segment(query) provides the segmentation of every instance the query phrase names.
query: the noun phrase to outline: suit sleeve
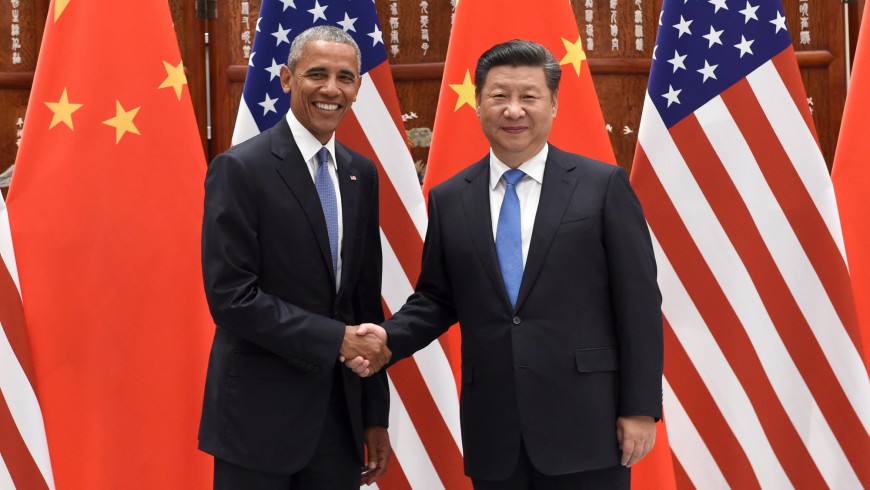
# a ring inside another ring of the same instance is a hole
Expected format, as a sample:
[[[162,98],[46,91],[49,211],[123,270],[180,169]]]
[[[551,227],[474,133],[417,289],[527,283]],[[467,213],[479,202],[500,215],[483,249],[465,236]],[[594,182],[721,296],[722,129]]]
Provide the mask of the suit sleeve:
[[[448,276],[444,255],[437,193],[433,189],[430,193],[428,204],[429,221],[424,245],[421,272],[414,292],[400,310],[383,325],[388,334],[388,344],[393,353],[393,363],[425,347],[450,328],[457,320],[457,315],[453,300],[453,292]]]
[[[292,365],[308,370],[317,365],[322,373],[329,373],[336,361],[345,330],[343,323],[298,307],[262,290],[259,281],[261,263],[258,238],[258,205],[259,191],[245,162],[236,155],[223,153],[210,164],[205,181],[205,198],[202,237],[202,261],[205,291],[209,307],[215,323],[245,340],[275,353],[288,361]]]
[[[657,284],[656,267],[649,231],[639,202],[630,185],[624,170],[618,167],[611,176],[605,200],[604,221],[604,236],[610,280],[613,314],[620,351],[620,387],[618,412],[620,416],[646,415],[661,419],[662,395],[663,341],[661,305],[661,295]]]
[[[369,212],[366,218],[365,247],[360,273],[352,297],[355,319],[361,323],[381,323],[385,319],[381,298],[382,272],[382,254],[379,223],[379,193],[377,173],[372,163],[372,184],[369,196]],[[363,422],[365,427],[379,426],[388,428],[389,410],[389,391],[386,371],[383,370],[373,376],[362,379],[362,390]]]

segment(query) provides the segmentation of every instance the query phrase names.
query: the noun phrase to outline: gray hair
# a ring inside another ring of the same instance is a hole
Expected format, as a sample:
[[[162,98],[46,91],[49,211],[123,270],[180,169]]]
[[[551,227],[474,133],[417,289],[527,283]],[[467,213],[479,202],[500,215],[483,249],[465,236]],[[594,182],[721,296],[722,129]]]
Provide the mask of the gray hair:
[[[326,25],[320,25],[308,29],[296,36],[291,45],[287,63],[288,68],[292,71],[301,58],[305,45],[310,41],[322,41],[348,45],[354,48],[356,56],[358,73],[361,69],[361,53],[359,47],[352,37],[346,32],[338,27]]]
[[[541,44],[526,40],[517,39],[494,45],[482,54],[478,60],[475,72],[475,95],[479,96],[488,74],[491,69],[498,66],[527,67],[541,67],[544,71],[546,82],[553,95],[557,95],[561,74],[561,67],[551,52]]]

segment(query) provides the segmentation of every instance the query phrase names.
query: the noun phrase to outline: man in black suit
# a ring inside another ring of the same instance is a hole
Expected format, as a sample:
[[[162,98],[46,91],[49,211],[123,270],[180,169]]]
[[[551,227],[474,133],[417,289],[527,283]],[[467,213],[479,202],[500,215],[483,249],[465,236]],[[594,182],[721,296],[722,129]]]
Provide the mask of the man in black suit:
[[[477,489],[629,489],[630,466],[647,454],[654,444],[656,419],[661,417],[661,383],[663,352],[661,305],[651,241],[639,203],[623,169],[562,151],[546,142],[558,107],[557,91],[562,69],[551,53],[538,43],[516,40],[494,46],[480,57],[475,75],[477,109],[482,128],[492,147],[489,155],[432,190],[428,199],[429,219],[421,273],[415,292],[401,310],[380,327],[365,324],[359,331],[387,335],[394,362],[429,344],[458,320],[462,330],[462,385],[460,412],[466,472]],[[347,362],[359,374],[367,374],[366,360],[358,357]]]
[[[355,336],[355,323],[383,320],[377,174],[373,162],[334,140],[334,131],[354,101],[360,85],[360,51],[352,38],[340,29],[320,25],[301,34],[293,41],[287,65],[280,69],[283,92],[291,94],[291,108],[285,119],[266,131],[216,157],[207,169],[202,248],[203,274],[208,303],[217,328],[210,356],[199,436],[199,448],[215,456],[215,488],[276,489],[357,489],[361,483],[371,483],[384,473],[391,451],[387,430],[389,395],[385,373],[361,380],[339,362],[339,357],[372,356],[376,366],[389,360],[389,352],[375,336]],[[364,447],[368,454],[368,467],[364,469]]]

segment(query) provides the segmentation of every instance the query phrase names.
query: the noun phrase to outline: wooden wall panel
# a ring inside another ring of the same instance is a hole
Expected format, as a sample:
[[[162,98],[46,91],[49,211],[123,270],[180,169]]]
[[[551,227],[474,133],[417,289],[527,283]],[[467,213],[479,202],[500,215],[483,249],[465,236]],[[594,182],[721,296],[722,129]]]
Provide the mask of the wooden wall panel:
[[[195,2],[190,0],[169,0],[169,5],[184,66],[192,102],[204,150],[207,151],[206,86],[205,59],[205,20],[197,18]]]
[[[243,87],[248,62],[245,45],[252,46],[261,0],[217,0],[217,18],[209,21],[210,44],[209,49],[210,76],[212,81],[211,101],[212,113],[212,140],[209,153],[210,158],[231,147],[231,139]],[[243,15],[243,6],[247,2],[247,15]],[[247,23],[243,23],[246,17]]]
[[[41,38],[47,4],[47,0],[4,0],[4,5],[0,12],[0,109],[0,174],[14,163],[20,131],[19,121],[23,121],[25,113]]]

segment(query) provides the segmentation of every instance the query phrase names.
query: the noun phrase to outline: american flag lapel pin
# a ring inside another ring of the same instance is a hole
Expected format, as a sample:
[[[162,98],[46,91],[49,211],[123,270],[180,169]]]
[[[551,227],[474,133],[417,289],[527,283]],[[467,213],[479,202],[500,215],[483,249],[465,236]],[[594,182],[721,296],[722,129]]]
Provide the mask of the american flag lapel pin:
[[[354,175],[350,175],[350,180],[352,181],[356,181],[357,179],[358,178]]]

